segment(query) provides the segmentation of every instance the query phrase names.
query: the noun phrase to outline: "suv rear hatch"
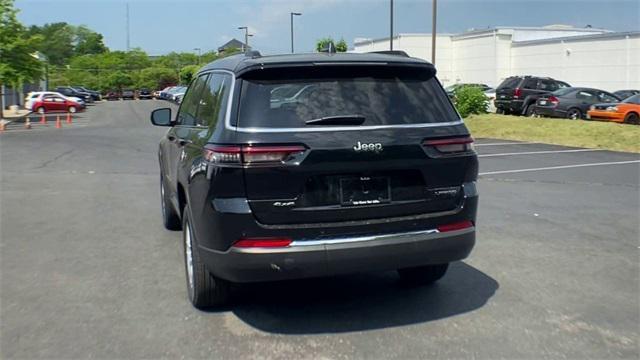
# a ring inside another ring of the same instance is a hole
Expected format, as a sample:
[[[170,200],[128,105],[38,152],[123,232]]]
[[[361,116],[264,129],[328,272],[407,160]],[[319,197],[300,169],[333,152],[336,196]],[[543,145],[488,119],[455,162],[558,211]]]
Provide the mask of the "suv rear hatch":
[[[461,204],[463,197],[462,184],[477,175],[477,160],[470,143],[468,133],[436,78],[434,68],[426,64],[422,66],[314,66],[299,68],[264,69],[243,75],[238,114],[237,141],[245,145],[244,171],[246,194],[255,217],[263,224],[306,224],[324,222],[344,222],[399,217],[455,210]]]
[[[496,100],[501,101],[509,101],[513,99],[517,88],[521,81],[521,77],[508,77],[500,84],[496,90]]]

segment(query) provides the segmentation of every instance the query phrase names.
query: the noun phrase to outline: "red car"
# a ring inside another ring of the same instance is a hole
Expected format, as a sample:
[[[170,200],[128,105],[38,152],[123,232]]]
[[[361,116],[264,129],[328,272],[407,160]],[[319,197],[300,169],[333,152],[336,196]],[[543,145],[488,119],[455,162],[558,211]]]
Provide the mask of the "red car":
[[[78,111],[82,110],[82,105],[78,103],[55,95],[46,95],[39,100],[35,101],[32,106],[33,110],[39,113],[52,112],[65,112],[74,113]]]

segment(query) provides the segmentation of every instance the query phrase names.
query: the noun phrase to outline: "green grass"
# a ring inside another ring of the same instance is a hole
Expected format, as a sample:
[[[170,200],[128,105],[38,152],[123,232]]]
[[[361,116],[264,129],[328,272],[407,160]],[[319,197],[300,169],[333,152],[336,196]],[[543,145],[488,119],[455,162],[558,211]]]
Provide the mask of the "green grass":
[[[544,143],[589,148],[640,153],[640,126],[614,123],[590,121],[543,118],[532,118],[500,115],[496,114],[471,115],[465,122],[471,133],[476,138],[490,138]]]

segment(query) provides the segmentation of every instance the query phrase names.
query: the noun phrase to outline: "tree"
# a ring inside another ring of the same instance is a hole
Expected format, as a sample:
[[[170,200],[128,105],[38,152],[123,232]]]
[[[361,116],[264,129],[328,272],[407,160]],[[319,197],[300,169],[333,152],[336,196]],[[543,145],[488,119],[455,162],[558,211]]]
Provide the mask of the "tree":
[[[0,0],[0,89],[5,83],[17,88],[25,82],[36,80],[41,76],[43,68],[43,63],[37,58],[36,49],[41,38],[37,36],[30,36],[22,25],[18,21],[16,16],[17,12],[13,5],[13,0]],[[0,97],[0,118],[4,108],[2,95]]]
[[[316,41],[316,51],[320,52],[324,50],[330,43],[333,43],[335,48],[336,52],[345,52],[349,49],[348,48],[347,44],[344,39],[340,38],[342,39],[336,44],[333,39],[332,37],[325,37],[327,38],[322,38]]]
[[[155,67],[152,67],[141,70],[137,85],[138,88],[156,89],[162,89],[168,86],[174,85],[178,83],[178,78],[174,70],[167,68]]]
[[[199,70],[200,66],[198,65],[190,65],[183,67],[180,71],[180,82],[184,84],[189,84],[191,81],[196,72]]]
[[[96,54],[104,53],[108,51],[108,49],[105,45],[103,41],[103,35],[102,35],[91,30],[82,24],[81,26],[75,28],[76,37],[75,40],[75,55]]]
[[[38,48],[39,51],[47,56],[49,63],[56,65],[65,65],[70,58],[74,55],[74,46],[75,30],[71,26],[64,22],[48,24],[46,24],[40,27],[35,25],[30,27],[28,31],[29,35],[40,35],[43,39]]]
[[[134,81],[132,77],[128,74],[122,71],[117,71],[110,74],[106,79],[106,87],[110,89],[116,89],[121,90],[124,88],[132,87],[134,85]]]

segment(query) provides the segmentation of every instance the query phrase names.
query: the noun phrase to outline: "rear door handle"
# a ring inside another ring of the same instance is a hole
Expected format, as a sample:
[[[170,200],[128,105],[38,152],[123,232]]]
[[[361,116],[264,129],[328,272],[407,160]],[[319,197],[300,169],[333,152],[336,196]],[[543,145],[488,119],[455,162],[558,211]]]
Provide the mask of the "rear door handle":
[[[186,139],[181,139],[177,141],[180,146],[183,146],[187,144],[192,144],[193,142],[193,141]]]

